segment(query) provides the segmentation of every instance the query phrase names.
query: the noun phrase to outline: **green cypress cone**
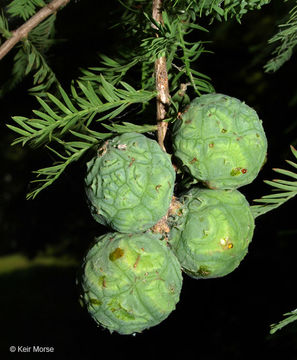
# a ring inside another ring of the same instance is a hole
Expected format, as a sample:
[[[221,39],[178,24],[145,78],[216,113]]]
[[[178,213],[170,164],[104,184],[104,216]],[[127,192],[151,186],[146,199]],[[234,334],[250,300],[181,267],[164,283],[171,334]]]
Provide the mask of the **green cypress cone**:
[[[181,197],[181,207],[174,220],[169,238],[172,249],[180,262],[184,271],[194,278],[209,278],[220,277],[229,274],[237,267],[248,252],[248,246],[252,239],[254,228],[254,220],[248,203],[244,196],[237,190],[216,190],[193,188]]]
[[[96,242],[86,255],[82,268],[81,288],[83,301],[94,320],[100,325],[108,329],[112,332],[115,331],[121,334],[129,334],[142,331],[158,324],[170,315],[178,301],[182,285],[182,276],[179,262],[164,241],[160,241],[160,236],[152,233],[132,234],[109,233],[96,239]]]
[[[97,154],[87,165],[87,175],[85,179],[86,191],[93,217],[101,224],[109,226],[117,231],[127,233],[145,231],[157,223],[167,212],[172,198],[175,180],[175,172],[172,165],[170,156],[161,149],[157,142],[137,133],[126,133],[107,141]]]
[[[207,94],[193,100],[189,106],[181,116],[174,124],[172,134],[174,154],[182,163],[185,169],[194,177],[202,181],[211,189],[234,189],[250,183],[256,178],[266,158],[267,146],[267,140],[261,123],[256,112],[250,107],[236,98],[220,94]]]

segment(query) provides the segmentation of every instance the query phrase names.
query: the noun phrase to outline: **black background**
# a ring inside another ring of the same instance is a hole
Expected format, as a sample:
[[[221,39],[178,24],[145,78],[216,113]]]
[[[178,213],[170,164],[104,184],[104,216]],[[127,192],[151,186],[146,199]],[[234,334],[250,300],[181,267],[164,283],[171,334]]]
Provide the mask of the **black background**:
[[[7,272],[0,272],[0,353],[2,359],[27,358],[43,358],[45,354],[13,354],[8,351],[10,345],[39,346],[52,346],[56,350],[47,357],[60,359],[74,356],[85,359],[106,358],[138,359],[144,356],[159,358],[179,357],[197,359],[249,359],[256,356],[265,359],[297,359],[297,328],[295,323],[270,336],[269,325],[281,319],[283,313],[297,308],[297,300],[294,294],[296,271],[296,200],[294,199],[281,207],[257,219],[255,233],[246,258],[233,273],[223,278],[197,281],[185,276],[180,300],[175,311],[161,324],[134,336],[120,336],[99,328],[78,303],[78,292],[75,281],[78,265],[68,266],[29,266]],[[51,158],[47,151],[9,146],[15,135],[5,126],[13,115],[30,116],[31,110],[37,106],[34,99],[26,94],[26,89],[32,85],[30,77],[13,91],[0,100],[0,182],[1,186],[0,229],[0,271],[5,255],[22,254],[32,261],[41,254],[62,259],[66,255],[79,264],[93,237],[107,231],[91,218],[85,202],[83,186],[84,163],[80,162],[70,167],[57,182],[32,201],[25,200],[33,170],[50,164]],[[271,5],[247,15],[239,26],[235,21],[227,24],[215,22],[210,28],[210,33],[200,35],[213,42],[207,46],[215,53],[203,55],[198,63],[199,71],[209,74],[216,91],[237,97],[256,109],[263,122],[269,144],[267,164],[253,183],[240,189],[250,201],[269,192],[269,188],[262,180],[275,178],[272,167],[288,167],[284,159],[294,160],[288,146],[296,142],[296,127],[286,130],[297,121],[296,106],[289,105],[297,91],[296,82],[296,55],[275,74],[264,74],[262,67],[268,58],[263,51],[269,38],[276,30],[275,23],[285,9],[281,1],[274,1]],[[105,2],[85,0],[71,3],[59,14],[57,22],[57,37],[65,40],[50,50],[49,57],[51,65],[66,88],[71,80],[80,76],[79,68],[98,65],[98,52],[112,54],[117,52],[117,31],[107,29],[115,20],[112,11],[120,5],[115,1]],[[10,67],[13,51],[1,62],[0,81],[4,81]]]

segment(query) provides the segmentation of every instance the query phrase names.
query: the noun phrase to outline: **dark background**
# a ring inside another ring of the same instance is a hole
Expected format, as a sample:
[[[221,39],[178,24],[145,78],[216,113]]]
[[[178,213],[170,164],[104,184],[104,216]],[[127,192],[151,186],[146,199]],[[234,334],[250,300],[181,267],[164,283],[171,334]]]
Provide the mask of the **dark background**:
[[[224,278],[196,281],[185,276],[180,300],[175,311],[161,324],[134,336],[120,336],[98,328],[78,302],[78,291],[75,280],[81,259],[94,236],[107,231],[92,220],[85,202],[83,186],[84,163],[80,162],[70,167],[57,182],[32,201],[25,200],[33,170],[49,165],[52,157],[46,151],[10,146],[15,136],[6,126],[12,115],[30,116],[32,109],[37,107],[35,99],[27,95],[26,89],[32,85],[30,77],[0,101],[0,182],[1,186],[0,231],[0,359],[29,358],[43,358],[45,354],[10,354],[10,345],[39,346],[54,346],[55,352],[48,357],[60,359],[74,356],[85,359],[104,357],[130,359],[148,356],[156,358],[176,356],[198,359],[249,359],[257,356],[264,359],[297,359],[297,325],[293,324],[270,336],[269,325],[281,319],[283,313],[297,308],[297,299],[293,292],[296,282],[296,199],[257,219],[254,237],[247,256],[238,269]],[[297,60],[295,55],[276,74],[264,74],[263,66],[268,58],[266,42],[276,30],[276,23],[287,10],[281,1],[274,1],[262,10],[249,13],[243,20],[241,25],[235,22],[223,23],[216,22],[209,28],[210,33],[201,35],[206,40],[213,40],[207,47],[215,53],[203,55],[198,63],[198,70],[209,75],[216,91],[237,97],[256,109],[263,122],[269,144],[267,164],[254,182],[240,189],[250,201],[269,192],[269,187],[262,180],[275,178],[272,167],[289,168],[284,159],[294,160],[288,145],[296,143],[297,112],[293,100],[296,93]],[[66,40],[52,48],[49,54],[50,63],[66,90],[70,81],[80,75],[79,68],[98,65],[98,52],[111,55],[117,51],[118,32],[107,29],[115,20],[113,11],[119,6],[117,2],[86,1],[71,2],[60,14],[57,21],[57,37]],[[0,64],[0,82],[5,80],[11,65],[13,50]]]

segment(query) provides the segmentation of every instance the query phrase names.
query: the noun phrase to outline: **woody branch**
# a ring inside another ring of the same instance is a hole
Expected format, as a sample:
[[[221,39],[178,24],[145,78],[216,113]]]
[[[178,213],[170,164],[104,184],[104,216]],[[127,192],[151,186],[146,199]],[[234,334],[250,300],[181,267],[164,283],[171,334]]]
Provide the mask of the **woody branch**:
[[[157,122],[158,142],[162,149],[166,151],[164,144],[164,140],[166,135],[168,124],[164,119],[166,118],[167,108],[170,102],[170,98],[168,81],[168,77],[166,63],[166,57],[161,55],[155,62],[155,73],[157,96]],[[153,6],[152,15],[154,20],[162,25],[163,21],[161,9],[162,5],[162,0],[153,0]],[[153,24],[152,26],[157,29],[157,27]]]
[[[29,32],[50,15],[54,13],[62,6],[66,5],[70,0],[54,0],[41,9],[33,16],[26,22],[13,32],[12,30],[12,36],[3,43],[0,47],[0,60],[20,41],[28,36]]]

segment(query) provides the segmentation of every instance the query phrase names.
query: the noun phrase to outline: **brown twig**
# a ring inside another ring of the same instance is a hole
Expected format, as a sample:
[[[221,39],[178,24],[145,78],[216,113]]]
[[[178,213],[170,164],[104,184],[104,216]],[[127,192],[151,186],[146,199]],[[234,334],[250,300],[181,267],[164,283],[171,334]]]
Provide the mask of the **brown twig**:
[[[62,6],[66,5],[70,0],[52,0],[51,2],[41,9],[33,16],[16,30],[12,32],[12,36],[3,43],[0,47],[0,60],[20,41],[25,38],[26,38],[30,31],[34,28],[41,22],[50,15],[54,13]]]
[[[166,151],[164,144],[164,140],[166,135],[168,124],[164,119],[166,118],[167,109],[166,108],[170,102],[170,98],[168,81],[168,77],[166,63],[166,57],[161,55],[155,62],[155,73],[157,96],[157,112],[158,142],[162,149]],[[154,20],[159,23],[163,23],[162,13],[161,12],[162,0],[153,0],[153,6],[152,15]],[[157,26],[151,25],[155,28]]]

